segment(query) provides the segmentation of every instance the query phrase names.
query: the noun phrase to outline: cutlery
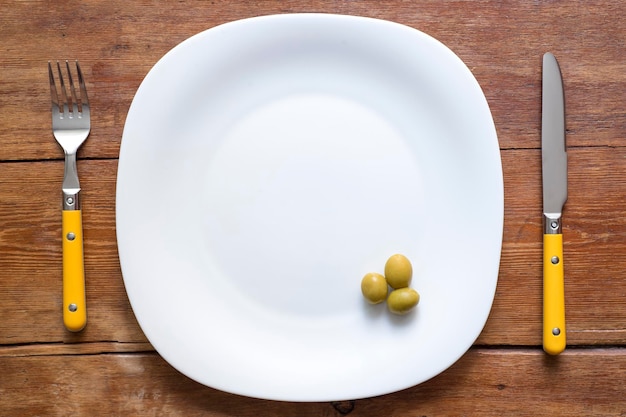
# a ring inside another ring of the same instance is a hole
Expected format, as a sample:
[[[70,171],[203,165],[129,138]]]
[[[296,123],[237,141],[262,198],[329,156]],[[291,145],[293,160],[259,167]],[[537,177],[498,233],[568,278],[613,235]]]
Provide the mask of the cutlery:
[[[567,199],[567,155],[565,135],[565,110],[563,84],[558,62],[552,53],[545,53],[543,58],[542,101],[542,164],[544,232],[543,237],[543,348],[548,354],[555,355],[562,352],[566,345],[566,334],[564,294],[563,244],[561,218],[563,207]]]
[[[58,86],[56,81],[52,63],[48,62],[52,107],[52,127],[54,136],[64,152],[65,156],[64,176],[62,186],[63,201],[62,222],[63,280],[63,319],[65,328],[76,333],[85,327],[87,318],[86,309],[83,246],[82,215],[79,198],[80,188],[76,166],[76,157],[78,149],[87,138],[90,131],[90,109],[84,80],[78,61],[75,62],[78,81],[78,91],[75,87],[69,63],[66,59],[65,64],[68,84],[66,87],[61,66],[57,60],[56,67],[58,78]]]

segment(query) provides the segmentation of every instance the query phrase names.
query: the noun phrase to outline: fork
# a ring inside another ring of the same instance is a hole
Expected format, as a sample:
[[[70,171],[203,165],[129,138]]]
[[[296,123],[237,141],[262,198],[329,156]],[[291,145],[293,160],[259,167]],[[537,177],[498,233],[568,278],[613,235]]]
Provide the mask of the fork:
[[[76,156],[78,149],[87,138],[90,131],[90,109],[84,80],[78,61],[76,61],[76,70],[78,81],[78,91],[75,87],[69,62],[65,60],[68,85],[66,86],[61,66],[57,60],[56,65],[58,81],[57,85],[52,63],[48,62],[52,109],[52,128],[55,139],[63,149],[65,156],[64,176],[62,186],[63,200],[62,223],[63,277],[63,319],[65,328],[76,333],[84,328],[87,320],[84,269],[82,215],[79,198],[80,188],[76,165]]]

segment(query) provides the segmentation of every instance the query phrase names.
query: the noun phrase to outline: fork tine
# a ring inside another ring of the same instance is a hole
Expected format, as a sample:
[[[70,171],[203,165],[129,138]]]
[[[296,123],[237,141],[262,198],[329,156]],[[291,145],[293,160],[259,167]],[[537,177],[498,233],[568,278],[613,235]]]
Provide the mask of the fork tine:
[[[88,97],[86,88],[82,72],[80,68],[78,60],[76,60],[76,65],[79,84],[80,95],[81,105],[89,105]]]
[[[61,112],[66,115],[69,113],[69,109],[65,85],[60,65],[58,61],[57,62],[57,67],[58,75],[60,83],[61,97],[61,102],[59,106]],[[62,107],[61,109],[61,105],[62,103]]]
[[[76,91],[73,80],[68,60],[65,60],[68,79],[70,98],[68,104],[70,108],[71,113],[76,114],[80,113],[79,112],[78,100],[77,98]]]
[[[48,63],[49,77],[51,96],[52,105],[56,106],[59,111],[62,112],[62,110],[60,107],[59,103],[59,99],[56,87],[56,85],[52,68],[51,62],[49,61]]]

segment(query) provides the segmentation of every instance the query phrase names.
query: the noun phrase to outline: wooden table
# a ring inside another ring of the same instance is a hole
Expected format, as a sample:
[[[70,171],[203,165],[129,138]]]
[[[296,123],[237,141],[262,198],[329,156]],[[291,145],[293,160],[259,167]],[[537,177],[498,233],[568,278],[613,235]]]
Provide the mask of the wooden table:
[[[181,1],[175,2],[99,0],[68,1],[2,1],[0,21],[0,416],[30,415],[305,416],[404,416],[519,415],[626,416],[626,3],[617,1],[324,1]],[[115,180],[121,135],[129,105],[143,77],[165,52],[195,33],[232,20],[266,14],[313,11],[360,15],[397,21],[433,35],[457,53],[479,81],[491,107],[501,146],[505,192],[504,239],[497,292],[490,318],[474,346],[451,368],[424,384],[381,397],[334,403],[288,403],[251,399],[221,392],[195,383],[171,368],[154,350],[138,326],[125,293],[117,252],[115,226]],[[61,321],[61,289],[60,190],[63,168],[62,154],[51,134],[47,60],[79,58],[87,81],[93,115],[91,135],[78,154],[84,216],[85,259],[89,324],[78,334],[66,332]],[[558,357],[548,357],[541,349],[542,240],[540,143],[541,57],[548,50],[558,57],[565,81],[569,156],[569,196],[564,215],[566,298],[569,348]]]

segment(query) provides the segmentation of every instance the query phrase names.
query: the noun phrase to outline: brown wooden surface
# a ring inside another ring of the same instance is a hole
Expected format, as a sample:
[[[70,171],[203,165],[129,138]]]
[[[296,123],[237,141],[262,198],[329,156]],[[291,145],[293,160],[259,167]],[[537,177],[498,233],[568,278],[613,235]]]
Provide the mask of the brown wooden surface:
[[[0,415],[57,415],[352,416],[571,415],[626,416],[626,3],[611,1],[565,1],[547,2],[499,1],[265,1],[143,2],[82,0],[78,1],[0,1],[0,269]],[[124,290],[117,252],[115,229],[115,185],[118,153],[124,121],[132,98],[144,75],[165,52],[195,33],[232,20],[265,14],[314,11],[351,14],[392,20],[415,27],[441,40],[461,57],[479,81],[491,107],[501,147],[505,187],[505,229],[499,281],[491,316],[474,347],[446,372],[423,384],[395,394],[350,402],[302,404],[255,400],[216,391],[198,384],[177,373],[155,353],[136,322]],[[79,153],[83,204],[89,325],[82,333],[66,333],[61,321],[60,187],[63,167],[62,154],[51,134],[46,61],[79,58],[87,81],[92,109],[92,134]],[[556,54],[565,78],[569,156],[569,197],[564,216],[568,350],[557,358],[549,358],[541,352],[541,168],[540,137],[541,55],[548,50]]]

